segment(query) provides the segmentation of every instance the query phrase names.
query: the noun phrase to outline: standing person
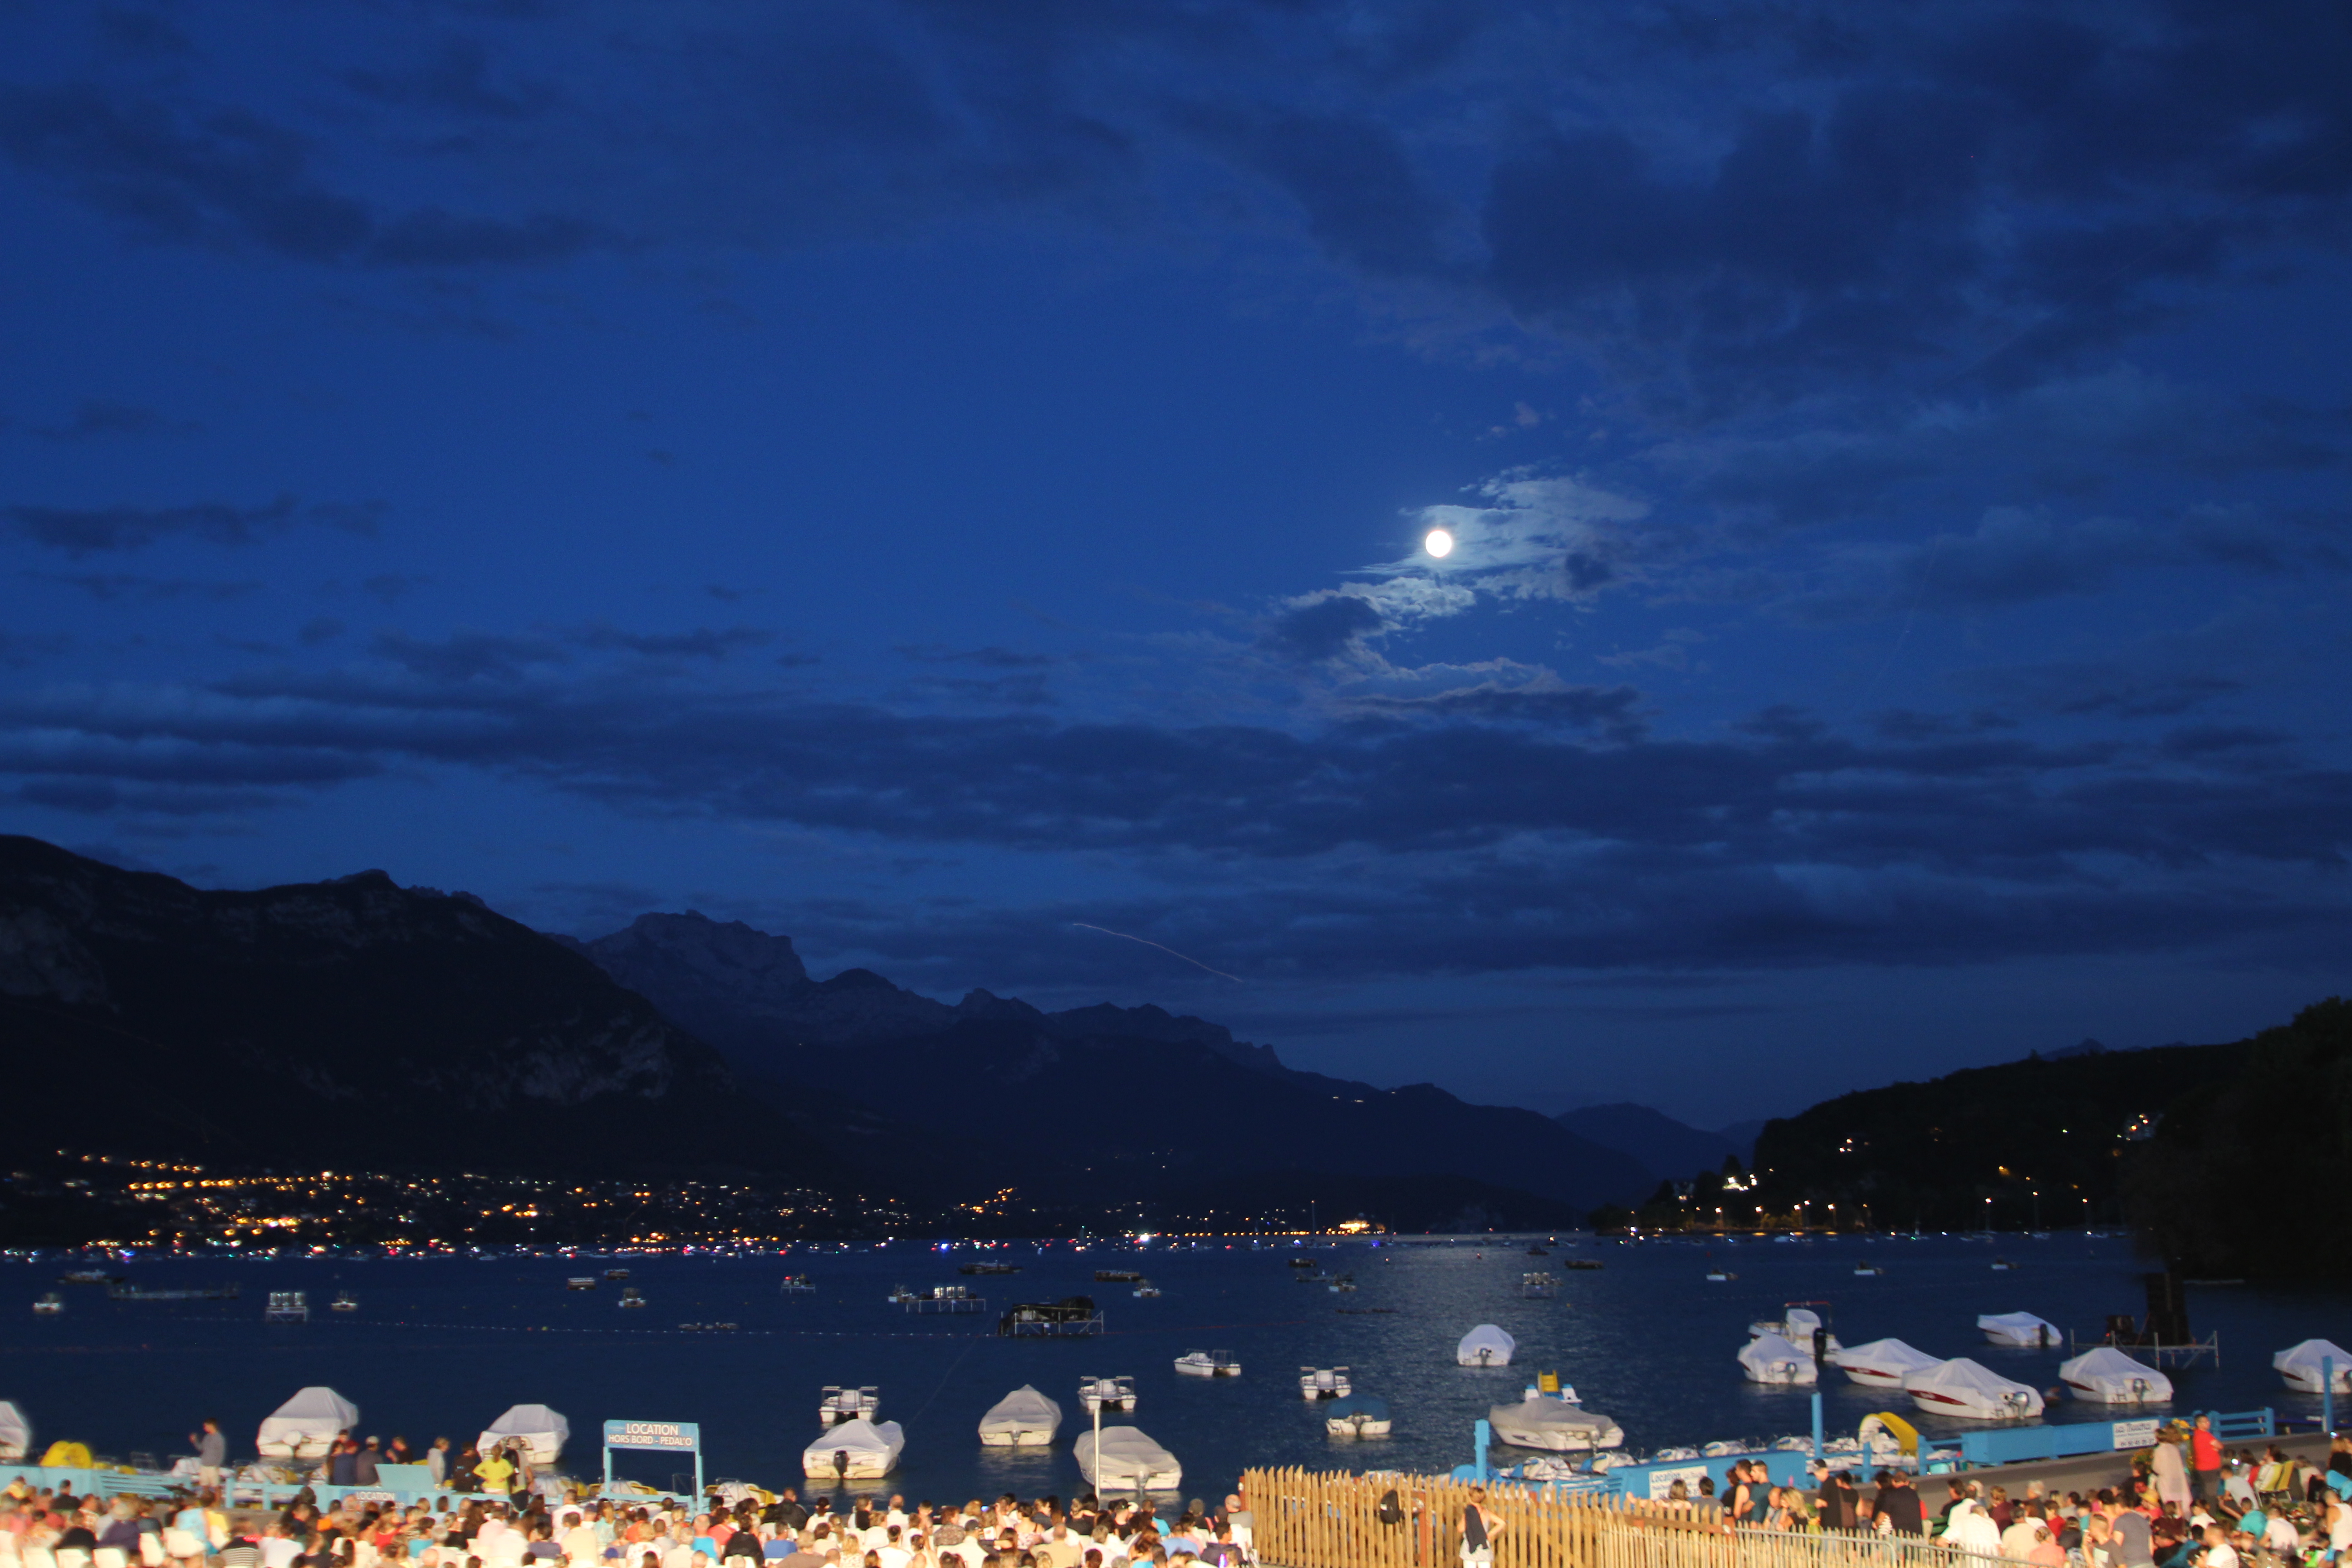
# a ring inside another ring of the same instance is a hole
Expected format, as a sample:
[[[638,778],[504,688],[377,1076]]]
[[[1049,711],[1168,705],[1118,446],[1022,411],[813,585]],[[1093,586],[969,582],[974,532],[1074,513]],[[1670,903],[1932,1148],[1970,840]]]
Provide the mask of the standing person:
[[[2223,1459],[2223,1446],[2211,1429],[2210,1415],[2200,1414],[2196,1418],[2190,1439],[2192,1468],[2192,1498],[2198,1501],[2212,1501],[2218,1494],[2220,1475]]]
[[[1504,1525],[1486,1506],[1485,1488],[1475,1488],[1465,1510],[1460,1559],[1466,1568],[1490,1568],[1494,1560],[1493,1541]]]
[[[433,1483],[436,1487],[442,1486],[449,1479],[450,1442],[446,1436],[436,1437],[424,1457],[424,1462]]]
[[[1924,1512],[1920,1498],[1901,1473],[1882,1470],[1878,1474],[1874,1510],[1877,1517],[1887,1521],[1887,1529],[1895,1534],[1921,1538],[1925,1533]]]
[[[195,1447],[199,1486],[205,1489],[216,1489],[221,1486],[226,1460],[226,1442],[216,1419],[205,1419],[200,1434],[191,1434],[191,1440]]]
[[[474,1466],[472,1473],[480,1482],[483,1490],[491,1497],[503,1500],[509,1496],[515,1468],[501,1449],[494,1448]]]
[[[2159,1434],[2151,1459],[2151,1475],[2159,1501],[2182,1517],[2187,1518],[2192,1496],[2180,1435],[2168,1428]]]

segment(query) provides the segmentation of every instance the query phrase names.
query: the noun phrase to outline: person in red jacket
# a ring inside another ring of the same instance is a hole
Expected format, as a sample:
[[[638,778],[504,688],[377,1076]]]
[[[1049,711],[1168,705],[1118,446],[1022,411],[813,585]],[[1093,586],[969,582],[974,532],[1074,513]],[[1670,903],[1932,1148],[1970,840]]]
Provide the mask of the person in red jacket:
[[[2223,1454],[2221,1443],[2211,1430],[2210,1416],[2200,1414],[2196,1418],[2190,1439],[2192,1464],[2192,1495],[2198,1501],[2210,1501],[2218,1493]]]

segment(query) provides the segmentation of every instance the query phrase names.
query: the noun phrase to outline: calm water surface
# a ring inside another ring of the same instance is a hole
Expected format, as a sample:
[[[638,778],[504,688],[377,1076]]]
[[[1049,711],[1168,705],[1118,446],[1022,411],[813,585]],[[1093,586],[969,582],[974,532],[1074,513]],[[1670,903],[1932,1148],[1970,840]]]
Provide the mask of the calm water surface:
[[[1220,1494],[1248,1464],[1430,1469],[1468,1458],[1471,1423],[1540,1370],[1557,1370],[1641,1448],[1808,1429],[1807,1395],[1746,1384],[1734,1360],[1747,1324],[1796,1300],[1826,1300],[1847,1343],[1895,1335],[1934,1354],[1963,1354],[2046,1389],[2064,1352],[1994,1351],[1972,1327],[1978,1313],[2024,1310],[2087,1335],[2111,1312],[2141,1310],[2140,1263],[2122,1239],[1961,1239],[1569,1246],[1535,1259],[1517,1247],[1344,1244],[1314,1256],[1360,1283],[1352,1296],[1296,1282],[1283,1255],[1247,1247],[1131,1255],[1019,1247],[994,1254],[1024,1266],[1020,1276],[960,1280],[951,1258],[907,1243],[761,1259],[623,1258],[649,1307],[624,1313],[615,1284],[576,1294],[563,1281],[588,1265],[558,1259],[208,1262],[142,1261],[117,1270],[151,1288],[239,1282],[237,1302],[115,1303],[98,1288],[57,1286],[58,1262],[0,1264],[0,1394],[27,1410],[40,1442],[72,1437],[112,1456],[179,1454],[197,1420],[217,1415],[242,1456],[259,1420],[300,1385],[329,1384],[360,1405],[363,1433],[466,1438],[513,1403],[546,1403],[568,1414],[575,1435],[569,1468],[598,1468],[597,1425],[608,1417],[700,1422],[709,1476],[794,1484],[822,1384],[875,1384],[908,1441],[893,1489],[933,1498],[1081,1489],[1069,1446],[1082,1426],[1073,1390],[1081,1375],[1132,1374],[1141,1395],[1137,1424],[1181,1458],[1189,1495]],[[2175,1374],[2182,1408],[2317,1407],[2279,1387],[2270,1352],[2309,1336],[2352,1342],[2352,1296],[2342,1291],[2206,1287],[2190,1290],[2192,1328],[2221,1333],[2221,1364]],[[1361,1445],[1329,1438],[1297,1385],[1300,1366],[1339,1364],[1395,1412],[1396,1436]],[[1025,1382],[1063,1402],[1066,1424],[1050,1453],[982,1449],[974,1426],[988,1405]],[[1003,1304],[1091,1293],[1108,1314],[1103,1338],[1053,1342],[997,1340],[991,1331]],[[954,1282],[990,1295],[986,1316],[917,1317],[885,1303],[890,1288]],[[1491,1321],[1517,1337],[1518,1362],[1507,1371],[1454,1367],[1454,1344],[1472,1325]],[[1887,1400],[1832,1378],[1824,1384],[1831,1429],[1847,1432]],[[1244,1364],[1239,1379],[1182,1378],[1171,1363],[1191,1349],[1230,1349]],[[261,1323],[265,1293],[305,1289],[316,1314],[307,1326]],[[1096,1267],[1141,1267],[1167,1293],[1150,1301],[1091,1279]],[[641,1454],[621,1458],[620,1473],[667,1486],[673,1463]],[[1557,1300],[1518,1296],[1522,1272],[1549,1266],[1561,1283]],[[36,1318],[29,1302],[55,1288],[69,1303],[61,1317]],[[816,1295],[784,1296],[777,1284],[792,1271],[813,1276]],[[681,1321],[738,1322],[734,1334],[682,1333]],[[320,1310],[343,1289],[362,1302],[351,1315]],[[1704,1280],[1710,1257],[1738,1273],[1728,1284]],[[1562,1258],[1600,1258],[1601,1271],[1559,1271]],[[2058,1405],[2052,1419],[2097,1418],[2096,1407]],[[2020,1267],[1992,1272],[1996,1252]]]

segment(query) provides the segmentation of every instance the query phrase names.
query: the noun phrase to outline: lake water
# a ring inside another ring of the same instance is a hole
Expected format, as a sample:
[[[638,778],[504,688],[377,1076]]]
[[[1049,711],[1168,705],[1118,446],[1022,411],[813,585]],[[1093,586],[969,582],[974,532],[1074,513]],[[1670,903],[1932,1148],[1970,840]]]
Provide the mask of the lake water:
[[[331,1384],[361,1407],[362,1433],[466,1438],[514,1403],[544,1403],[566,1413],[575,1433],[566,1467],[593,1473],[600,1422],[610,1417],[699,1422],[709,1475],[793,1485],[822,1384],[874,1384],[908,1442],[892,1489],[936,1499],[1081,1489],[1069,1446],[1084,1424],[1073,1391],[1081,1375],[1132,1374],[1141,1396],[1134,1421],[1183,1462],[1188,1496],[1221,1495],[1245,1465],[1440,1469],[1469,1458],[1471,1424],[1542,1370],[1558,1370],[1592,1409],[1616,1417],[1633,1449],[1808,1430],[1808,1395],[1745,1384],[1734,1360],[1750,1320],[1779,1317],[1787,1301],[1828,1300],[1835,1331],[1849,1343],[1894,1335],[1934,1354],[1964,1354],[2045,1389],[2064,1352],[1992,1350],[1972,1326],[1977,1314],[2023,1310],[2088,1335],[2112,1312],[2142,1310],[2141,1263],[2124,1240],[2065,1235],[1972,1239],[1576,1245],[1534,1259],[1517,1246],[1346,1243],[1311,1255],[1361,1287],[1349,1296],[1295,1281],[1283,1252],[1235,1247],[1134,1254],[1017,1247],[992,1255],[1024,1266],[1020,1276],[960,1279],[957,1260],[916,1245],[796,1250],[785,1258],[623,1258],[648,1308],[623,1312],[615,1284],[569,1293],[563,1280],[589,1265],[555,1258],[137,1262],[116,1270],[152,1288],[239,1282],[236,1302],[110,1302],[98,1287],[58,1287],[59,1263],[0,1263],[0,1394],[26,1409],[39,1440],[79,1438],[104,1455],[177,1455],[200,1418],[217,1415],[242,1458],[261,1418],[302,1384]],[[2221,1363],[2175,1374],[2182,1408],[2316,1412],[2317,1400],[2285,1394],[2268,1363],[2273,1351],[2310,1336],[2352,1342],[2352,1296],[2341,1290],[2196,1287],[2189,1294],[2193,1331],[2221,1332]],[[1392,1438],[1360,1444],[1329,1438],[1296,1382],[1302,1365],[1349,1365],[1359,1392],[1384,1396],[1397,1419]],[[1066,1422],[1050,1453],[982,1449],[974,1427],[985,1408],[1024,1382],[1062,1402]],[[1085,1293],[1106,1308],[1108,1332],[1091,1340],[998,1340],[992,1330],[1004,1304]],[[992,1298],[985,1316],[912,1317],[885,1301],[890,1288],[961,1282]],[[1520,1344],[1513,1368],[1480,1372],[1453,1365],[1455,1341],[1480,1321],[1503,1325]],[[1833,1372],[1823,1384],[1831,1432],[1849,1433],[1888,1396],[1850,1387]],[[1171,1363],[1191,1349],[1229,1349],[1244,1365],[1237,1379],[1183,1378]],[[315,1316],[302,1326],[261,1322],[268,1290],[306,1289]],[[1091,1278],[1096,1267],[1141,1267],[1166,1294],[1147,1301]],[[620,1473],[667,1486],[675,1462],[638,1454],[620,1458]],[[1550,1267],[1562,1288],[1557,1300],[1521,1299],[1521,1274]],[[53,1288],[68,1301],[64,1315],[37,1318],[28,1304]],[[681,1321],[738,1322],[736,1333],[680,1332]],[[815,1295],[780,1294],[782,1277],[811,1275]],[[2052,1419],[2098,1419],[2097,1407],[2057,1405]],[[362,1303],[349,1315],[321,1310],[344,1289]],[[1727,1284],[1704,1279],[1710,1258],[1738,1273]],[[1600,1271],[1560,1271],[1564,1257],[1602,1260]]]

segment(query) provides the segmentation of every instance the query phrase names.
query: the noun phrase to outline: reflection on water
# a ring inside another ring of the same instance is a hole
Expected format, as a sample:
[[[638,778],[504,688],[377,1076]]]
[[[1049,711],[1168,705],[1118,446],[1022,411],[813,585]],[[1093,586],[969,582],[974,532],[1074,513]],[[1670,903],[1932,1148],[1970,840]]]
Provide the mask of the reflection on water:
[[[1542,1370],[1556,1370],[1640,1448],[1808,1431],[1808,1392],[1748,1384],[1733,1359],[1749,1321],[1780,1317],[1786,1302],[1823,1299],[1847,1343],[1895,1335],[1935,1354],[1969,1354],[2005,1374],[2048,1389],[2065,1352],[1994,1350],[1972,1327],[1978,1313],[2024,1310],[2089,1333],[2111,1312],[2141,1310],[2140,1264],[2123,1240],[2008,1237],[1999,1246],[2020,1268],[1991,1272],[1992,1247],[1958,1238],[1714,1246],[1739,1278],[1706,1282],[1709,1254],[1692,1245],[1581,1245],[1534,1260],[1516,1247],[1345,1246],[1318,1259],[1360,1282],[1352,1295],[1296,1281],[1282,1255],[1235,1248],[1152,1255],[1148,1270],[1165,1295],[1143,1301],[1091,1279],[1110,1254],[1015,1251],[1023,1274],[969,1280],[992,1299],[986,1317],[910,1316],[884,1300],[892,1287],[960,1282],[951,1260],[908,1247],[794,1253],[786,1259],[629,1259],[646,1310],[617,1310],[617,1286],[569,1293],[564,1260],[226,1263],[139,1262],[125,1271],[154,1286],[239,1280],[240,1302],[135,1303],[56,1283],[58,1266],[0,1265],[0,1391],[31,1414],[38,1439],[79,1438],[108,1453],[176,1453],[197,1421],[216,1415],[238,1444],[296,1387],[326,1383],[361,1405],[364,1433],[466,1439],[511,1403],[545,1402],[569,1415],[575,1435],[569,1468],[594,1472],[598,1423],[608,1417],[700,1422],[709,1475],[794,1484],[822,1384],[875,1384],[908,1441],[889,1489],[934,1498],[1081,1489],[1070,1446],[1087,1423],[1074,1394],[1080,1375],[1133,1375],[1140,1407],[1129,1418],[1182,1460],[1187,1497],[1221,1494],[1246,1464],[1436,1469],[1468,1458],[1471,1424]],[[2267,1364],[2272,1351],[2310,1336],[2352,1339],[2345,1292],[2194,1289],[2192,1327],[2221,1331],[2223,1363],[2176,1373],[2180,1407],[2315,1411],[2316,1398],[2285,1394]],[[1332,1438],[1319,1405],[1298,1397],[1297,1367],[1339,1365],[1395,1414],[1389,1439]],[[1085,1293],[1105,1306],[1109,1333],[1080,1342],[1002,1341],[990,1332],[1004,1304]],[[981,1447],[975,1427],[982,1412],[1024,1382],[1061,1402],[1066,1421],[1051,1451]],[[349,1289],[362,1309],[292,1326],[259,1322],[264,1292],[302,1288],[316,1303]],[[1496,1322],[1519,1341],[1511,1369],[1454,1366],[1454,1342],[1475,1323]],[[1822,1391],[1833,1434],[1896,1402],[1832,1378]],[[1245,1369],[1238,1378],[1182,1377],[1171,1363],[1189,1350],[1230,1349]],[[1557,1300],[1522,1298],[1520,1275],[1571,1258],[1601,1258],[1603,1270],[1560,1271]],[[620,1472],[664,1484],[676,1462],[646,1455],[619,1461]],[[66,1293],[64,1316],[34,1318],[29,1302],[50,1289]],[[782,1275],[806,1272],[820,1288],[807,1296],[779,1293]],[[678,1322],[740,1322],[737,1334],[680,1333]],[[2057,1405],[2052,1419],[2098,1419],[2096,1407]],[[1884,1276],[1854,1278],[1860,1260],[1884,1264]]]

